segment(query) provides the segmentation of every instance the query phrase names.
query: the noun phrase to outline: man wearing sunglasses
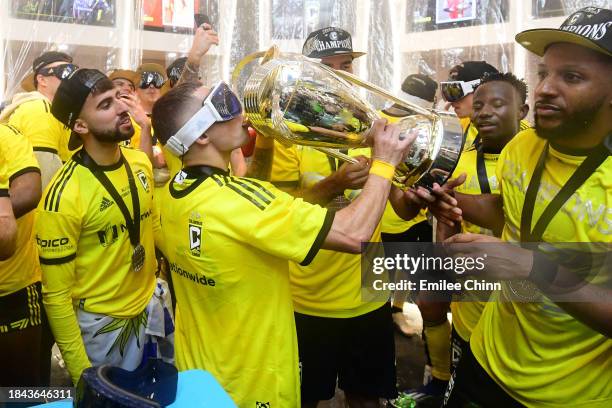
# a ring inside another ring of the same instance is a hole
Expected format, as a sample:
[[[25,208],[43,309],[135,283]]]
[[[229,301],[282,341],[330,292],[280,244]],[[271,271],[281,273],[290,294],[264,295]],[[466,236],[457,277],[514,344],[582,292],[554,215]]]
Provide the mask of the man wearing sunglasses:
[[[471,148],[477,138],[477,131],[470,121],[473,110],[472,111],[473,92],[480,82],[480,78],[488,73],[496,73],[500,72],[496,68],[484,61],[466,61],[450,69],[448,81],[440,82],[440,88],[443,99],[449,103],[453,108],[455,113],[460,119],[466,138],[464,146],[464,150]]]
[[[41,179],[43,188],[47,185],[55,173],[61,166],[63,161],[67,161],[71,154],[68,148],[69,133],[61,123],[55,119],[50,112],[51,102],[62,80],[77,69],[76,65],[72,64],[72,57],[62,52],[51,51],[43,53],[33,61],[33,72],[22,81],[22,87],[29,92],[16,94],[11,103],[2,113],[0,121],[7,121],[21,133],[30,140],[41,169]]]
[[[154,105],[153,124],[157,135],[169,151],[182,156],[184,167],[163,192],[161,199],[161,223],[167,246],[163,250],[169,261],[177,300],[177,364],[180,370],[204,368],[213,373],[239,406],[297,407],[300,399],[299,364],[287,259],[304,264],[310,263],[320,248],[357,253],[362,243],[371,237],[384,210],[394,169],[411,145],[413,139],[400,139],[398,128],[381,119],[374,124],[372,139],[375,159],[360,197],[347,207],[335,213],[288,195],[267,182],[246,178],[229,176],[228,167],[231,152],[248,141],[248,134],[239,100],[224,83],[219,83],[211,90],[196,82],[178,84]]]

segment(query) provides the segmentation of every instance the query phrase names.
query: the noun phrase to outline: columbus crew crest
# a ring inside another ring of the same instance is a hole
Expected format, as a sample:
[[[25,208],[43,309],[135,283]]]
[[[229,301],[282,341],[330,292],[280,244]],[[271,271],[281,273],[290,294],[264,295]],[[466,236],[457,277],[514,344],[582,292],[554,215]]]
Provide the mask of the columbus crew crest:
[[[138,170],[136,173],[137,178],[138,178],[146,192],[149,193],[150,191],[150,186],[146,175],[143,170]]]

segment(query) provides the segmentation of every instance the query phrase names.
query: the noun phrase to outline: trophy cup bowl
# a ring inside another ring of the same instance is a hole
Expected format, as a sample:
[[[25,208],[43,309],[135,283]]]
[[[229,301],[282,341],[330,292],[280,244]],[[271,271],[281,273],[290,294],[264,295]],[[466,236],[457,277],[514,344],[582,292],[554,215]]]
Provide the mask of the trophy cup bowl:
[[[362,87],[410,109],[415,113],[396,122],[404,135],[416,134],[416,138],[405,159],[396,169],[394,182],[402,187],[421,186],[431,189],[434,183],[443,184],[453,172],[463,147],[463,132],[458,119],[454,114],[429,110],[398,98],[384,90],[349,73],[334,70],[312,59],[293,53],[280,53],[275,46],[266,51],[249,55],[236,66],[232,80],[235,88],[238,77],[246,65],[259,58],[264,58],[248,78],[243,90],[235,89],[242,100],[245,114],[254,128],[265,136],[274,138],[285,145],[297,144],[312,147],[334,157],[350,162],[356,160],[338,150],[362,147],[367,147],[367,138],[373,123],[380,115],[359,93],[354,85]]]

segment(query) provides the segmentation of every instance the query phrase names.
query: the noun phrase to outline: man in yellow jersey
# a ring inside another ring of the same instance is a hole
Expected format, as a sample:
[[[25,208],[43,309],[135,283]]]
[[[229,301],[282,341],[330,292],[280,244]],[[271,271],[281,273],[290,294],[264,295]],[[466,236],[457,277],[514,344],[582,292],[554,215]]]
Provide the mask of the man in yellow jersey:
[[[544,242],[549,251],[570,242],[600,243],[608,248],[611,242],[612,162],[610,157],[612,125],[612,32],[608,29],[612,24],[612,10],[588,7],[571,14],[558,29],[537,29],[518,33],[516,41],[543,59],[538,67],[539,82],[535,90],[535,130],[522,131],[506,146],[499,158],[497,172],[501,195],[478,196],[464,208],[463,217],[482,226],[495,227],[504,223],[502,239],[511,242]],[[584,280],[566,264],[567,258],[551,259],[541,252],[514,247],[500,258],[509,266],[503,269],[493,264],[485,268],[486,275],[504,281],[499,301],[487,303],[470,339],[470,348],[465,351],[448,392],[446,406],[516,406],[520,404],[530,407],[607,407],[611,405],[610,370],[612,366],[612,304],[605,300],[610,298],[610,268],[595,278],[602,282]],[[462,234],[451,237],[450,242],[469,242],[471,248],[483,250],[476,243],[496,239],[478,234]],[[555,297],[558,293],[566,293],[564,303]],[[468,247],[464,256],[474,256]],[[593,260],[599,254],[589,253]]]
[[[300,407],[299,365],[287,260],[306,265],[314,259],[320,248],[358,253],[362,242],[370,239],[383,213],[395,167],[407,152],[412,140],[399,138],[399,129],[380,120],[375,123],[372,134],[375,158],[362,194],[350,206],[335,213],[292,197],[267,182],[229,176],[228,165],[231,151],[246,143],[248,136],[239,100],[223,82],[219,83],[211,90],[197,83],[187,82],[173,88],[156,103],[153,114],[153,123],[156,133],[166,148],[183,157],[184,167],[164,193],[161,202],[161,226],[168,244],[163,250],[169,261],[177,299],[177,363],[180,370],[203,368],[213,373],[240,407]]]
[[[29,141],[13,127],[3,123],[0,127],[0,156],[2,160],[1,173],[7,175],[7,192],[10,192],[10,202],[17,226],[16,249],[13,255],[0,261],[0,348],[6,352],[3,358],[5,367],[0,374],[0,386],[49,386],[51,348],[53,340],[42,304],[41,283],[41,272],[34,234],[34,211],[41,197],[40,170]]]
[[[393,325],[389,305],[382,293],[382,300],[362,299],[360,256],[321,250],[310,265],[301,265],[297,262],[290,262],[290,278],[300,353],[302,406],[311,406],[333,397],[338,377],[340,387],[344,390],[350,406],[378,406],[379,397],[393,398],[396,394],[395,356]],[[272,161],[271,182],[308,202],[322,205],[330,209],[342,209],[350,203],[350,197],[345,197],[345,189],[361,189],[368,176],[368,158],[358,155],[359,164],[343,164],[311,148],[298,146],[287,148],[275,142]],[[331,67],[352,72],[352,60],[364,53],[353,52],[350,34],[338,28],[330,27],[310,33],[303,47],[303,54],[309,57],[318,58]],[[406,210],[405,196],[400,190],[392,188],[392,203],[400,208],[396,211]],[[401,213],[405,219],[413,218],[418,214],[419,206]],[[381,227],[377,227],[370,241],[380,241]],[[262,149],[256,148],[254,155],[256,160]],[[389,206],[388,212],[399,218]]]
[[[493,193],[499,194],[498,183],[495,173],[498,157],[504,146],[520,131],[522,122],[528,111],[526,103],[527,91],[526,84],[510,73],[495,73],[485,75],[474,92],[472,121],[481,136],[480,145],[463,152],[452,177],[467,176],[465,182],[456,188],[457,195],[465,194],[474,195]],[[438,347],[446,347],[448,351],[443,353],[449,360],[444,364],[450,367],[451,373],[455,369],[468,342],[473,328],[479,319],[488,297],[489,292],[482,291],[477,294],[467,291],[461,297],[450,304],[452,313],[452,327],[450,335],[447,330],[444,340]],[[440,301],[441,292],[431,294],[421,293],[419,305],[424,321],[447,321],[448,302]],[[460,231],[494,235],[491,231],[465,221],[457,228],[449,228],[445,223],[438,223],[436,237],[439,242]],[[443,392],[435,397],[423,390],[420,394],[415,392],[407,394],[417,403],[417,407],[432,403],[436,397],[441,404]],[[431,353],[431,346],[428,341],[429,352]],[[500,230],[495,235],[500,236]]]
[[[39,205],[36,223],[36,235],[43,275],[43,300],[55,338],[72,379],[76,383],[85,368],[107,363],[130,370],[137,368],[146,357],[171,354],[172,318],[167,306],[167,288],[155,279],[154,235],[159,225],[153,202],[153,182],[151,165],[145,154],[136,150],[120,148],[118,143],[131,137],[133,130],[126,105],[119,96],[120,92],[105,75],[96,70],[80,69],[64,80],[58,89],[52,105],[52,113],[71,130],[70,144],[82,143],[83,147],[60,170],[45,192]]]
[[[4,109],[0,117],[0,121],[7,121],[26,137],[27,137],[32,145],[41,170],[42,185],[44,189],[64,161],[68,160],[71,154],[67,146],[69,134],[62,124],[55,119],[50,111],[51,102],[62,79],[66,77],[78,68],[73,62],[72,57],[62,52],[50,51],[42,54],[33,61],[33,73],[25,79],[23,86],[32,92],[16,94],[13,98],[12,103]]]
[[[479,83],[481,77],[488,73],[495,73],[499,72],[496,68],[484,61],[466,61],[450,69],[448,81],[440,82],[441,94],[444,100],[450,103],[453,108],[456,115],[460,118],[464,133],[464,150],[471,148],[474,144],[478,142],[477,132],[470,120],[472,113],[472,103],[474,90]]]
[[[458,193],[474,195],[485,194],[499,194],[499,185],[495,172],[500,153],[509,141],[521,130],[522,121],[527,115],[529,107],[526,103],[527,95],[527,85],[510,73],[485,75],[474,93],[472,121],[481,139],[480,145],[463,153],[455,170],[454,178],[466,173],[467,177],[464,183],[454,190]],[[479,293],[480,301],[469,301],[469,292],[466,298],[451,303],[452,318],[451,351],[451,367],[454,372],[463,352],[467,347],[472,330],[476,326],[486,302],[487,294]],[[463,232],[501,236],[501,231],[492,231],[464,221],[461,226]],[[446,228],[445,224],[439,223],[438,237],[441,241],[451,236],[441,230]]]

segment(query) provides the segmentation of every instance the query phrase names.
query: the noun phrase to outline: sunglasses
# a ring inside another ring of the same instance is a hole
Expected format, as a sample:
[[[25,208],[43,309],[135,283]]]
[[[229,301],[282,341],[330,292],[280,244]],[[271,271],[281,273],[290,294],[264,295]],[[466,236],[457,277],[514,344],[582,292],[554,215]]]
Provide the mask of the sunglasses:
[[[63,64],[53,67],[43,68],[38,71],[38,74],[45,76],[54,76],[59,79],[62,80],[69,76],[79,68],[77,65],[71,64]]]
[[[212,90],[202,103],[202,107],[181,127],[181,129],[167,141],[166,146],[170,152],[177,156],[181,156],[186,153],[190,146],[213,125],[217,122],[225,122],[240,116],[243,110],[239,99],[225,82],[221,81],[214,86]]]
[[[153,85],[156,89],[160,89],[163,85],[165,81],[163,77],[160,73],[156,72],[150,72],[144,71],[146,72],[142,72],[139,87],[141,89],[146,89]]]
[[[480,83],[480,79],[476,79],[468,82],[462,81],[456,81],[440,82],[440,87],[443,98],[448,102],[455,102],[472,93],[475,89]]]

